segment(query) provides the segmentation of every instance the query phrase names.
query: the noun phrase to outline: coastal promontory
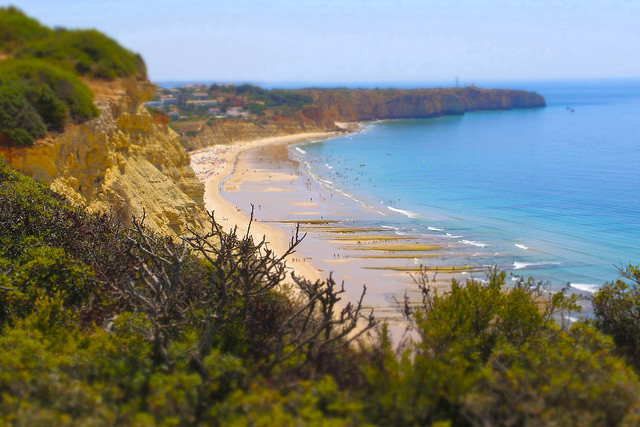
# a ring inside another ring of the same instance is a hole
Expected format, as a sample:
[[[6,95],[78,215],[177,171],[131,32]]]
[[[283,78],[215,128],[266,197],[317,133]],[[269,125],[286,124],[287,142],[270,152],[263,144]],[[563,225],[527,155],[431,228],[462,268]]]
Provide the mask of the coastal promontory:
[[[159,89],[152,104],[160,113],[173,114],[172,125],[181,135],[184,144],[187,149],[197,149],[213,144],[219,144],[306,132],[341,130],[336,123],[369,121],[373,120],[431,118],[449,115],[461,115],[472,111],[536,108],[547,106],[544,97],[534,92],[500,89],[483,89],[476,87],[429,89],[326,89],[267,90],[253,85],[215,85],[197,85],[168,89]],[[170,105],[171,99],[175,99],[176,105]]]

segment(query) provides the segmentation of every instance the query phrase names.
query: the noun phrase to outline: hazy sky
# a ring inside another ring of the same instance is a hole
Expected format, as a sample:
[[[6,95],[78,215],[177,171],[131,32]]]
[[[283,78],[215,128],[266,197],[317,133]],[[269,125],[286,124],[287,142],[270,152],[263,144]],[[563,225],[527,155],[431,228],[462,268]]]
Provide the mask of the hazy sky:
[[[485,80],[579,78],[640,77],[640,0],[243,0],[24,0],[11,3],[47,25],[74,28],[97,28],[144,57],[152,80],[201,80],[269,82],[301,81],[308,82],[392,82],[453,81],[457,75],[463,83]]]

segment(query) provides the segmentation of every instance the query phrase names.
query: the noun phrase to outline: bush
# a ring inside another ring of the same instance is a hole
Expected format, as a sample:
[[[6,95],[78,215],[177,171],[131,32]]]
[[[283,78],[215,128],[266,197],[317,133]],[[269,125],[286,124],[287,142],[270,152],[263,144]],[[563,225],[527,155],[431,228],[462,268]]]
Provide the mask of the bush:
[[[383,329],[381,333],[381,344],[372,368],[366,369],[369,382],[366,399],[369,418],[388,425],[425,425],[447,420],[455,425],[615,425],[632,416],[638,404],[637,395],[640,389],[637,378],[625,363],[614,356],[612,342],[592,328],[580,323],[570,328],[557,325],[555,318],[564,319],[568,311],[577,309],[575,297],[559,293],[548,299],[542,285],[531,281],[521,281],[511,288],[506,288],[505,275],[494,270],[489,274],[487,284],[473,279],[463,284],[454,281],[449,292],[439,296],[422,277],[423,302],[416,307],[406,304],[405,313],[412,326],[414,339],[401,347],[399,357],[394,353],[388,333]]]
[[[266,109],[265,105],[260,104],[256,103],[248,103],[244,108],[251,113],[256,115],[263,116],[265,115],[265,109]]]
[[[48,37],[53,32],[48,28],[41,25],[37,20],[30,18],[13,6],[0,8],[0,51],[12,53],[16,51],[28,42]]]
[[[99,112],[93,103],[93,92],[77,77],[80,75],[103,79],[134,76],[146,79],[146,66],[140,56],[122,47],[114,40],[95,30],[70,30],[60,29],[52,30],[43,26],[14,7],[0,8],[0,50],[13,54],[16,59],[0,62],[0,131],[3,137],[19,145],[27,145],[44,136],[44,130],[61,132],[69,121],[80,123],[98,116]]]
[[[35,139],[44,137],[46,134],[46,127],[33,105],[29,103],[21,86],[15,83],[8,83],[10,84],[0,85],[0,131],[7,138],[19,145],[27,145],[32,143]]]
[[[640,266],[630,265],[620,270],[623,280],[619,280],[606,284],[596,293],[592,300],[595,318],[594,320],[595,326],[603,332],[612,336],[620,353],[640,372]]]
[[[67,122],[81,123],[99,115],[99,111],[93,103],[93,93],[78,77],[39,60],[9,60],[0,64],[0,102],[5,113],[0,113],[0,131],[8,138],[20,145],[30,144],[33,140],[45,136],[45,130],[54,131],[63,131]]]
[[[145,229],[142,218],[126,228],[109,216],[94,215],[68,205],[59,195],[0,163],[0,424],[175,425],[325,425],[535,425],[638,425],[640,385],[632,369],[616,355],[613,341],[585,322],[566,325],[568,311],[576,309],[576,298],[563,292],[550,295],[542,284],[527,279],[507,287],[505,274],[492,269],[486,281],[453,282],[450,291],[437,295],[425,273],[417,279],[423,298],[418,305],[405,301],[404,310],[412,338],[394,349],[386,325],[365,344],[357,339],[377,322],[363,311],[362,301],[337,307],[344,290],[331,278],[313,283],[288,275],[285,260],[301,241],[294,237],[290,251],[278,257],[262,242],[254,242],[249,233],[223,232],[211,216],[211,229],[205,234],[197,232],[177,242]],[[634,278],[638,268],[628,270]]]
[[[116,41],[95,30],[72,30],[58,29],[48,37],[27,44],[15,54],[20,58],[35,58],[45,60],[82,75],[109,80],[120,77],[139,76],[146,79],[146,67],[140,55],[134,53],[120,46]]]

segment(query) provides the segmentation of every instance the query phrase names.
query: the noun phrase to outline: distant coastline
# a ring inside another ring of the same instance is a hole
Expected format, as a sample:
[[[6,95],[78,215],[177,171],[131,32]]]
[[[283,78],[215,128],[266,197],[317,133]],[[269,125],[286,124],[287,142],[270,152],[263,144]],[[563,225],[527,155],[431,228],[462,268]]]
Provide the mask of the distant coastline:
[[[215,83],[210,85],[194,84],[168,89],[158,89],[152,101],[145,104],[155,114],[163,115],[170,124],[181,136],[185,147],[190,150],[197,150],[213,144],[228,144],[233,142],[310,132],[331,132],[342,130],[335,123],[359,122],[390,119],[429,118],[463,114],[474,111],[503,110],[546,107],[545,98],[533,91],[501,89],[486,89],[475,86],[423,89],[350,89],[344,88],[268,89],[248,84],[237,86],[230,83]]]

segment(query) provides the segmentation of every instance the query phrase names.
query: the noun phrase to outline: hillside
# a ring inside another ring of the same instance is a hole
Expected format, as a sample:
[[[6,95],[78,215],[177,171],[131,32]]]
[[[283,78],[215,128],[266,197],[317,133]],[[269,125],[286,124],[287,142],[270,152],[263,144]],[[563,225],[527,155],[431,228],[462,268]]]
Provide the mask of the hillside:
[[[623,279],[607,285],[593,297],[594,319],[571,321],[579,298],[564,291],[554,294],[532,279],[513,282],[495,268],[488,270],[486,280],[453,281],[447,294],[435,292],[426,270],[415,276],[421,302],[400,304],[409,332],[396,349],[387,330],[360,301],[341,306],[345,290],[331,278],[313,283],[287,274],[286,262],[301,242],[297,233],[288,252],[276,255],[242,229],[224,233],[212,218],[201,211],[202,188],[189,167],[186,151],[161,114],[150,114],[140,105],[152,97],[155,87],[135,70],[116,76],[100,74],[95,58],[86,63],[75,49],[57,49],[69,41],[66,30],[49,30],[12,8],[0,10],[0,46],[9,58],[28,46],[41,53],[33,42],[60,32],[52,59],[9,59],[11,80],[0,82],[6,103],[16,110],[2,109],[3,131],[0,165],[0,425],[323,425],[465,426],[474,425],[638,425],[640,421],[640,330],[638,326],[640,267],[630,266],[620,271]],[[301,116],[290,117],[272,131],[289,131],[300,125],[331,126],[330,119],[369,120],[383,113],[397,118],[433,114],[458,114],[468,108],[516,108],[541,102],[532,94],[465,91],[401,93],[310,91],[297,107]],[[188,224],[195,228],[189,238],[176,238]],[[79,104],[92,114],[86,117],[73,116]],[[55,92],[57,82],[69,90]],[[40,180],[36,181],[8,164]]]
[[[419,284],[424,302],[403,308],[414,338],[395,351],[387,331],[359,304],[336,308],[343,291],[333,280],[311,283],[302,279],[286,279],[284,263],[291,252],[279,258],[243,234],[224,234],[213,225],[211,232],[179,243],[162,237],[137,222],[128,228],[109,215],[95,215],[68,204],[61,196],[0,163],[0,421],[9,425],[360,425],[430,425],[439,421],[451,425],[637,425],[640,383],[627,361],[638,367],[638,333],[633,318],[638,294],[620,282],[606,286],[596,297],[596,321],[591,324],[579,321],[570,326],[564,319],[576,307],[576,297],[558,293],[551,300],[540,285],[531,280],[506,287],[506,274],[491,270],[486,281],[453,282],[449,294],[435,294],[425,273]],[[640,269],[631,266],[622,274],[640,284]],[[358,331],[372,332],[365,341],[357,341]],[[614,335],[616,344],[600,331],[596,327]]]
[[[113,212],[121,221],[130,222],[132,215],[140,217],[145,213],[147,224],[168,235],[178,236],[186,231],[186,226],[201,227],[206,221],[202,198],[203,187],[190,167],[188,155],[181,145],[179,136],[163,123],[153,119],[141,105],[153,95],[156,86],[147,81],[144,63],[139,56],[119,46],[116,42],[93,30],[52,30],[42,26],[16,9],[0,8],[0,49],[4,49],[5,59],[0,62],[0,124],[0,155],[10,165],[37,179],[47,182],[51,187],[74,203],[96,212]]]
[[[314,106],[306,108],[301,111],[302,116],[319,120],[346,121],[358,121],[388,119],[428,118],[450,115],[459,115],[468,112],[486,110],[507,110],[521,108],[537,108],[546,106],[544,98],[536,93],[523,91],[482,89],[474,87],[465,88],[439,89],[395,90],[333,90],[305,91],[314,98]]]
[[[251,140],[265,137],[313,131],[330,131],[339,130],[335,123],[390,119],[432,118],[448,115],[461,115],[469,112],[487,110],[506,110],[522,108],[540,108],[546,105],[544,98],[537,93],[513,90],[481,89],[473,86],[464,88],[399,90],[393,89],[336,89],[266,90],[256,86],[247,85],[235,86],[231,85],[219,86],[193,85],[181,88],[157,90],[154,101],[146,104],[156,113],[168,115],[171,119],[171,126],[179,132],[186,147],[190,149],[201,148],[208,145],[229,143],[240,140]]]

